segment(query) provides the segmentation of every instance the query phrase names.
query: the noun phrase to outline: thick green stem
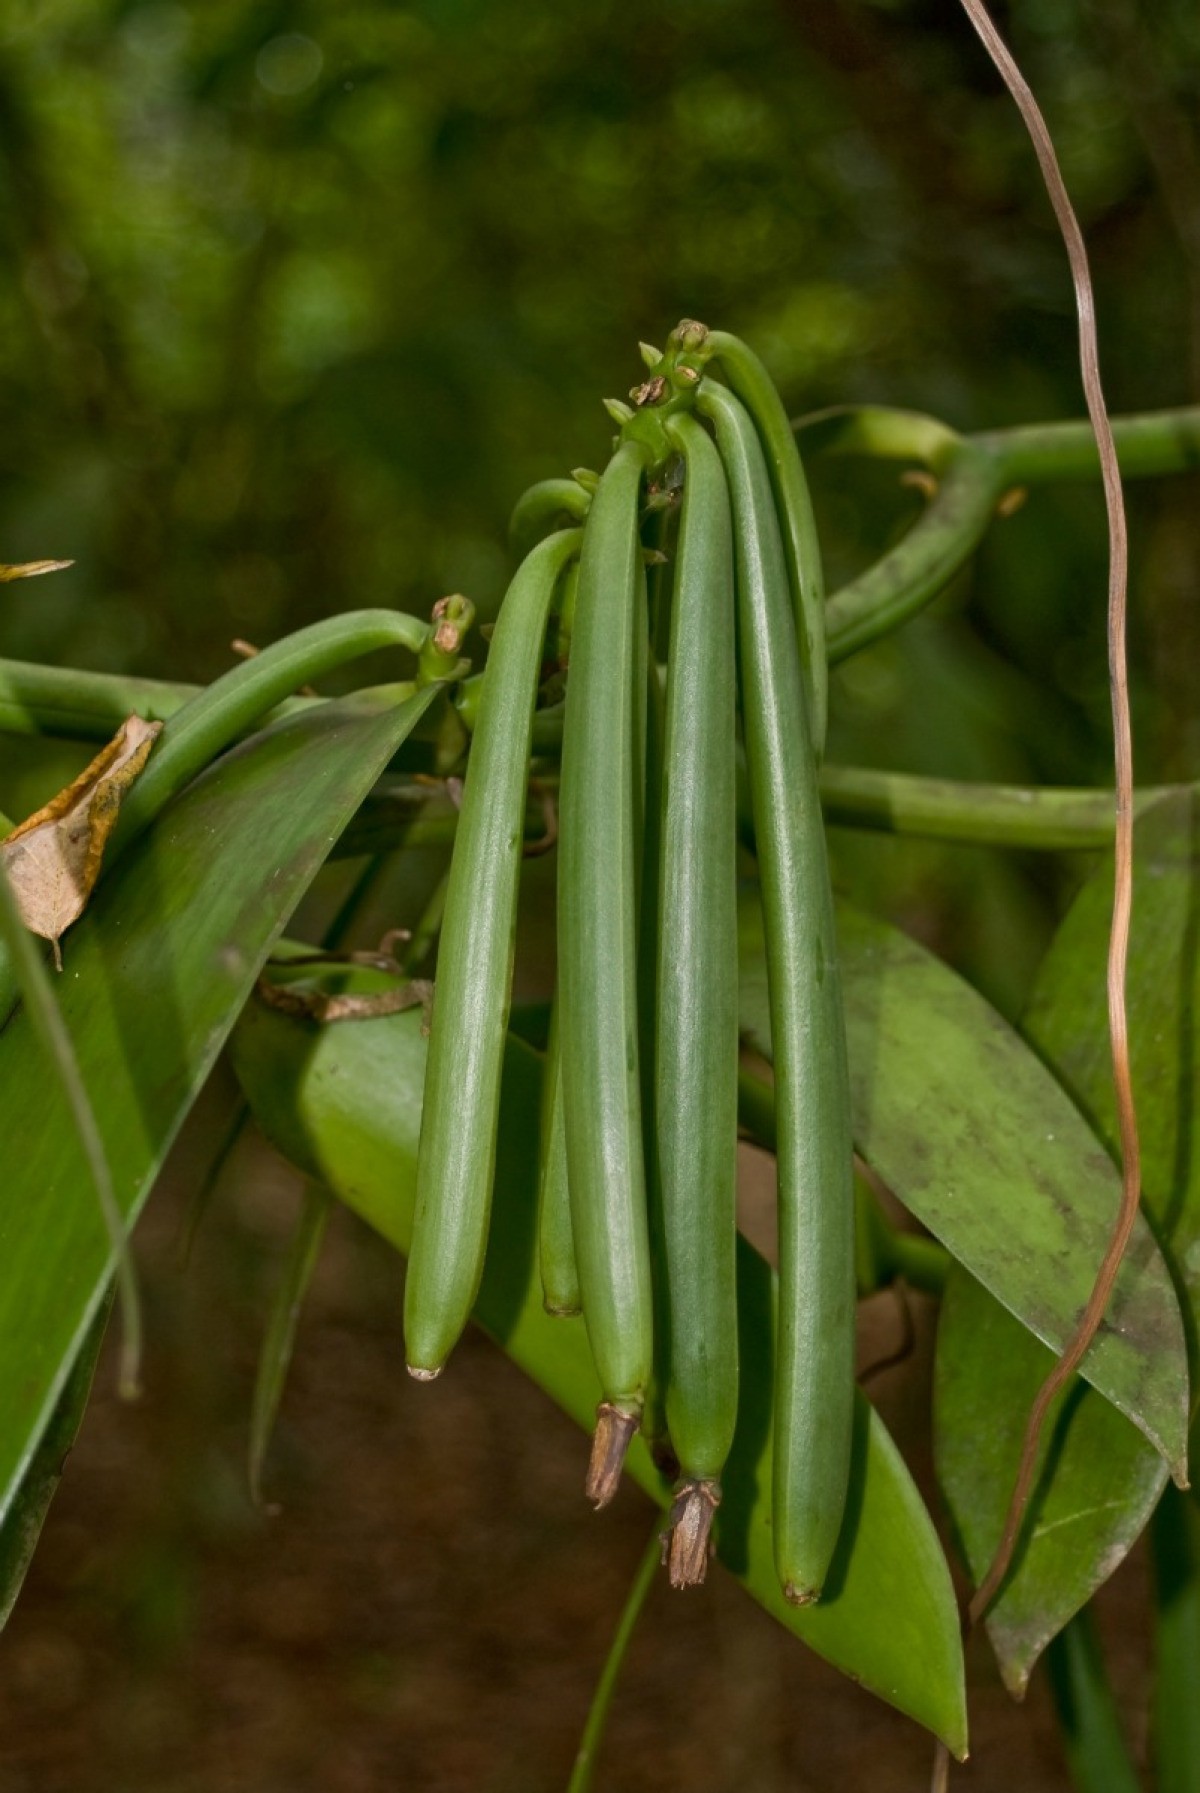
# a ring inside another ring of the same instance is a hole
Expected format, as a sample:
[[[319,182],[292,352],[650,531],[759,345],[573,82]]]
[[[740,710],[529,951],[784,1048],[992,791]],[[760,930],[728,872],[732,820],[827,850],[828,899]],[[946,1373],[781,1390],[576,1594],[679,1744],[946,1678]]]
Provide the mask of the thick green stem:
[[[954,455],[928,508],[901,541],[856,579],[840,589],[829,600],[826,617],[828,658],[831,664],[844,659],[913,617],[940,593],[976,550],[988,529],[1004,484],[994,459],[964,441]]]
[[[555,529],[586,520],[592,497],[574,478],[551,478],[534,485],[525,492],[514,507],[509,526],[510,546],[516,558],[521,559],[546,535]]]
[[[1099,476],[1098,455],[1089,423],[1046,424],[960,437],[938,421],[916,413],[867,407],[819,413],[796,426],[806,451],[912,461],[927,467],[940,481],[927,511],[894,548],[830,598],[827,611],[828,652],[831,663],[843,659],[909,619],[941,592],[979,546],[1004,491],[1023,485]],[[1160,476],[1200,467],[1200,406],[1113,420],[1113,429],[1123,475],[1128,478]]]
[[[808,454],[858,455],[867,458],[916,461],[936,473],[943,471],[957,455],[964,438],[940,421],[920,413],[886,407],[864,406],[860,407],[834,407],[797,420],[794,427]]]
[[[971,436],[972,445],[991,458],[1005,485],[1043,484],[1062,480],[1098,478],[1099,458],[1091,427],[1085,420],[1023,427]],[[1112,419],[1113,432],[1122,474],[1127,478],[1156,477],[1200,469],[1200,407],[1189,407]]]
[[[197,685],[106,674],[0,659],[0,732],[23,735],[47,735],[59,738],[99,741],[109,739],[128,715],[135,714],[148,721],[167,720],[201,692]]]
[[[1114,831],[1114,798],[1111,790],[1076,787],[1028,787],[956,781],[832,764],[821,769],[820,786],[825,816],[830,823],[939,840],[1038,850],[1098,849],[1111,845]],[[1153,786],[1135,793],[1135,810],[1139,814],[1185,786]]]
[[[110,852],[126,846],[189,781],[220,753],[257,725],[292,693],[312,679],[377,649],[399,646],[421,656],[431,639],[430,627],[402,613],[379,609],[331,617],[282,638],[248,661],[234,667],[200,693],[168,722],[148,765],[125,800]],[[466,663],[455,660],[434,676],[451,676],[453,670],[466,671]],[[400,702],[412,687],[396,687],[396,700]],[[467,600],[449,599],[446,605],[467,605]],[[431,638],[440,647],[441,624]],[[433,679],[421,673],[418,682],[431,685]],[[452,655],[457,655],[457,639],[453,640]]]
[[[908,461],[927,467],[942,482],[927,510],[900,543],[830,598],[827,615],[829,659],[838,661],[906,620],[939,593],[980,544],[1003,492],[1012,486],[1093,477],[1099,472],[1096,451],[1087,422],[1043,424],[962,437],[937,420],[918,413],[862,406],[820,413],[797,423],[805,451]],[[166,720],[199,694],[196,685],[51,667],[0,659],[0,732],[105,740],[133,712],[149,720]],[[1200,406],[1114,419],[1113,428],[1123,474],[1128,478],[1164,476],[1200,467]],[[590,496],[573,480],[546,482],[527,495],[543,527],[554,521],[544,508],[554,501],[556,514],[585,510]],[[561,718],[548,711],[535,718],[534,751],[554,746]],[[461,689],[460,712],[469,728],[479,683],[469,679]],[[299,698],[282,705],[277,714],[316,700]]]
[[[820,771],[820,792],[827,823],[940,841],[1042,851],[1101,850],[1111,844],[1114,828],[1114,797],[1106,789],[1078,787],[1027,787],[947,780],[829,763]],[[380,787],[365,804],[335,851],[343,858],[399,846],[411,847],[452,844],[458,820],[452,810],[426,815],[430,795],[426,787],[406,781]],[[1135,811],[1139,814],[1190,786],[1146,786],[1135,795]],[[544,820],[534,807],[526,814],[525,838],[536,840],[544,833]],[[541,784],[554,788],[553,774],[540,773]]]

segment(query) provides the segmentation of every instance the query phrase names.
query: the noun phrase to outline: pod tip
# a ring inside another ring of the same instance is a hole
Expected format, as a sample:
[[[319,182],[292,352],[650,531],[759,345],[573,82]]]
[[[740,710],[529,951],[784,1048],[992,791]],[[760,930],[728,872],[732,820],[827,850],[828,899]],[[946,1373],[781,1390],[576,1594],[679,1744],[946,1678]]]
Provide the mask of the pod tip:
[[[670,1584],[675,1588],[698,1586],[705,1580],[710,1550],[710,1532],[721,1497],[720,1484],[714,1480],[692,1479],[679,1484],[668,1518],[668,1529],[663,1534],[663,1559],[668,1569]]]
[[[610,1402],[602,1402],[597,1409],[597,1420],[584,1492],[598,1510],[609,1504],[617,1491],[628,1446],[639,1425],[639,1414],[624,1411]]]
[[[798,1607],[804,1607],[816,1604],[820,1600],[821,1591],[820,1587],[810,1587],[802,1586],[792,1582],[786,1582],[783,1588],[785,1599],[791,1605]]]
[[[436,1380],[442,1374],[442,1365],[433,1368],[423,1367],[408,1364],[407,1368],[409,1376],[418,1382],[427,1383]]]

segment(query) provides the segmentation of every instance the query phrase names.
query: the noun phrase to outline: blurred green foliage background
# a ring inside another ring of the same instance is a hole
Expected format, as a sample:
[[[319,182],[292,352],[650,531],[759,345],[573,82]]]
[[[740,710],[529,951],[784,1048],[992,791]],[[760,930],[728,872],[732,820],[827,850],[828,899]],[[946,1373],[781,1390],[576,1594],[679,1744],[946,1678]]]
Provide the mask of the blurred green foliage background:
[[[955,0],[592,0],[586,7],[538,0],[5,0],[0,11],[0,559],[75,558],[70,572],[0,588],[0,654],[201,680],[226,668],[234,635],[261,642],[338,608],[393,603],[420,613],[455,588],[493,614],[507,579],[506,516],[529,481],[602,461],[613,431],[598,402],[640,377],[636,347],[690,314],[747,336],[769,363],[794,413],[861,401],[917,407],[966,430],[1083,414],[1068,267],[1023,130]],[[559,1786],[647,1517],[633,1497],[603,1534],[577,1497],[579,1443],[477,1336],[439,1405],[401,1398],[396,1261],[343,1226],[326,1256],[275,1460],[286,1515],[273,1532],[241,1492],[245,1418],[263,1303],[295,1194],[252,1141],[232,1183],[237,1216],[206,1227],[188,1281],[174,1277],[175,1230],[235,1097],[218,1079],[138,1241],[149,1275],[151,1397],[139,1413],[113,1415],[106,1384],[7,1644],[0,1793],[72,1793],[91,1785],[345,1790]],[[960,777],[1104,783],[1110,775],[1103,510],[1097,488],[1036,491],[926,618],[843,667],[833,680],[833,756]],[[995,9],[1048,113],[1094,258],[1105,383],[1114,411],[1200,402],[1200,10],[1189,0],[1014,0]],[[813,1740],[838,1766],[822,1784],[925,1785],[926,1740],[814,1663],[715,1577],[713,1602],[654,1611],[621,1707],[623,1784],[811,1785]],[[842,885],[936,945],[1012,1015],[1084,861],[836,833],[835,870]],[[1143,782],[1200,774],[1200,476],[1132,487],[1132,657],[1138,773]],[[898,537],[924,502],[891,466],[832,460],[811,469],[833,586]],[[1064,1785],[1046,1709],[1012,1717],[993,1682],[974,1692],[978,1788]],[[61,783],[87,750],[0,742],[0,807],[20,815]],[[525,943],[544,971],[553,858],[530,862]],[[1120,1689],[1143,1695],[1147,1650],[1136,1620],[1117,1627]]]
[[[916,406],[966,430],[1082,413],[1067,264],[1019,120],[953,0],[672,0],[563,6],[540,0],[341,0],[9,0],[0,19],[0,551],[5,559],[74,556],[71,573],[6,589],[0,644],[9,655],[202,679],[224,668],[234,634],[262,641],[335,608],[393,602],[423,613],[442,591],[465,589],[489,616],[505,587],[507,511],[527,482],[604,458],[612,431],[596,401],[638,378],[637,338],[661,339],[682,313],[739,331],[759,347],[795,412],[860,400]],[[834,754],[958,776],[1104,781],[1110,752],[1103,636],[1104,534],[1097,490],[1037,493],[927,622],[854,662],[835,681]],[[1113,409],[1144,409],[1200,396],[1200,16],[1191,0],[1016,0],[998,14],[1049,114],[1095,261],[1106,384]],[[947,949],[1006,1007],[1015,1009],[1069,872],[966,852],[842,842],[841,874]],[[1197,770],[1196,479],[1133,492],[1135,705],[1142,779]],[[887,469],[835,461],[813,472],[833,584],[893,538],[922,502]]]

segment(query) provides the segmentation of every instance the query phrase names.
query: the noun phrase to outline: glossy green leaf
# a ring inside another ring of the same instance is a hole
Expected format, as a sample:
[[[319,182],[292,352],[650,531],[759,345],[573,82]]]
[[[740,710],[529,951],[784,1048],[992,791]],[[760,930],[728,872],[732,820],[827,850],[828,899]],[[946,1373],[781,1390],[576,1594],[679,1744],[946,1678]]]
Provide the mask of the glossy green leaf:
[[[109,1316],[110,1301],[103,1301],[76,1355],[70,1371],[17,1492],[0,1527],[0,1629],[7,1623],[19,1594],[47,1514],[84,1417]]]
[[[825,1600],[801,1610],[784,1603],[773,1568],[769,1511],[774,1279],[765,1261],[740,1240],[738,1269],[743,1400],[717,1530],[718,1555],[770,1612],[820,1654],[945,1738],[957,1753],[966,1746],[959,1624],[946,1565],[928,1514],[890,1438],[864,1397],[857,1402],[850,1510]],[[409,1243],[426,1048],[417,1014],[404,1014],[355,1025],[316,1028],[251,1004],[230,1042],[236,1071],[266,1133],[306,1172],[321,1179],[402,1252]],[[515,1362],[588,1431],[600,1391],[581,1320],[549,1317],[543,1307],[536,1248],[537,1142],[542,1060],[511,1038],[506,1057],[492,1229],[476,1318]],[[661,1505],[671,1493],[638,1436],[629,1451],[628,1471]],[[353,977],[369,988],[372,973],[355,972]],[[437,1399],[436,1387],[413,1398]]]
[[[356,806],[429,702],[429,691],[400,704],[384,689],[321,706],[273,727],[223,758],[181,796],[103,881],[86,916],[69,935],[58,999],[85,1082],[92,1093],[118,1201],[132,1223],[271,946]],[[107,1288],[112,1256],[78,1141],[22,1011],[0,1033],[0,1123],[10,1144],[0,1236],[0,1521],[6,1516]]]
[[[1142,1137],[1143,1196],[1195,1308],[1200,1217],[1200,1146],[1192,1126],[1200,1094],[1195,1032],[1200,983],[1195,798],[1183,791],[1150,811],[1136,826],[1135,911],[1127,990],[1132,1055]],[[1164,1485],[1166,1473],[1156,1454],[1103,1402],[1079,1386],[1060,1401],[1050,1447],[1009,1579],[988,1615],[987,1628],[1007,1684],[1020,1693],[1041,1650],[1114,1570],[1144,1528]],[[982,1574],[1000,1534],[1005,1500],[996,1492],[1013,1486],[1027,1408],[1052,1360],[979,1286],[961,1274],[955,1278],[939,1325],[935,1446],[939,1476],[974,1575]],[[1082,889],[1042,962],[1024,1029],[1103,1136],[1115,1145],[1115,1108],[1107,1032],[1105,973],[1113,889],[1111,857]]]
[[[882,922],[840,903],[838,911],[856,1146],[896,1195],[988,1289],[1045,1343],[1060,1351],[1088,1297],[1120,1197],[1115,1167],[1078,1110],[1027,1045],[978,993],[916,942]],[[1084,1376],[1137,1424],[1171,1465],[1184,1466],[1187,1440],[1187,1368],[1183,1321],[1169,1271],[1147,1227],[1139,1221],[1117,1283],[1108,1322],[1084,1361]],[[756,892],[749,891],[741,907],[741,1026],[755,1048],[769,1057],[769,1017]]]
[[[1125,1416],[1078,1379],[1056,1402],[1044,1429],[1039,1468],[1010,1574],[987,1615],[986,1628],[1008,1690],[1021,1698],[1040,1653],[1117,1567],[1148,1522],[1168,1477],[1164,1461]],[[937,1474],[973,1584],[982,1579],[1001,1535],[1019,1461],[1030,1405],[1053,1363],[1054,1355],[959,1265],[947,1282],[939,1323],[935,1376],[934,1435]]]

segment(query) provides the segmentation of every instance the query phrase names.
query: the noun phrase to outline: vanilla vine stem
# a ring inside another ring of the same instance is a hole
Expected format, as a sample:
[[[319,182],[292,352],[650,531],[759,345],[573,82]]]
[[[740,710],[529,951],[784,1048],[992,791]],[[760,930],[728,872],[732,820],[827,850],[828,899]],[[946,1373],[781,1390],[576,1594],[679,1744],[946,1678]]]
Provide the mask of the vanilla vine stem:
[[[826,817],[830,824],[936,840],[1038,851],[1102,850],[1112,844],[1114,829],[1112,793],[1103,788],[1027,786],[959,781],[827,762],[820,771],[820,790]],[[164,721],[201,688],[195,686],[54,668],[0,659],[0,732],[41,733],[84,740],[103,740],[131,713]],[[437,789],[407,777],[384,780],[367,800],[335,850],[340,858],[398,847],[446,846],[455,839],[456,813],[432,804]],[[1135,815],[1182,790],[1200,788],[1193,785],[1146,786],[1135,794]],[[531,804],[525,833],[531,842],[544,836],[545,824],[539,805]],[[559,731],[548,716],[534,748],[553,754]],[[281,707],[282,712],[322,700],[301,697]],[[542,772],[540,781],[553,790],[553,772]]]
[[[1112,791],[1085,787],[1035,787],[955,781],[827,762],[820,771],[820,795],[828,824],[949,842],[1039,851],[1095,851],[1111,846],[1115,830]],[[457,823],[455,811],[431,802],[437,792],[428,785],[401,777],[383,781],[367,799],[334,851],[343,858],[401,847],[449,846],[453,841]],[[1183,790],[1200,791],[1200,785],[1147,786],[1135,794],[1135,816]],[[535,842],[545,835],[545,821],[540,804],[531,801],[525,823],[526,841]],[[557,784],[554,775],[539,771],[539,784],[552,792]]]
[[[881,407],[855,407],[818,413],[796,425],[807,451],[914,463],[931,475],[931,501],[901,542],[829,598],[827,614],[829,660],[839,661],[905,622],[935,597],[977,549],[1008,493],[1017,487],[1096,477],[1101,462],[1089,422],[1039,424],[966,436],[923,414]],[[938,839],[1037,849],[1099,848],[1112,844],[1114,829],[1111,794],[1101,790],[973,784],[828,764],[821,771],[821,795],[829,822]],[[203,689],[192,684],[0,659],[0,732],[95,741],[108,739],[128,714],[165,722]],[[1167,476],[1200,468],[1200,405],[1114,419],[1112,431],[1121,472],[1128,478]],[[432,844],[453,838],[454,816],[426,815],[415,793],[412,803],[370,798],[341,848],[362,851],[391,844]],[[548,709],[535,716],[533,752],[555,756],[561,736],[561,713]],[[458,712],[469,729],[477,694],[470,680],[461,690]],[[1135,814],[1178,787],[1155,787],[1135,793]],[[272,714],[278,716],[323,700],[293,697]]]
[[[1005,495],[1014,488],[1096,477],[1099,455],[1088,422],[1049,423],[964,436],[923,414],[880,407],[858,407],[821,412],[796,424],[806,451],[910,462],[933,475],[931,503],[906,536],[869,568],[830,597],[827,615],[830,660],[837,662],[908,619],[934,598],[977,548]],[[92,740],[105,740],[131,712],[150,720],[166,720],[200,691],[194,684],[0,660],[0,732]],[[1125,478],[1161,477],[1200,468],[1200,405],[1113,419],[1113,433],[1121,472]],[[282,706],[277,714],[320,700],[299,697]]]
[[[1027,487],[1098,476],[1101,462],[1089,422],[1051,423],[960,437],[941,422],[918,413],[875,407],[830,410],[799,421],[796,427],[806,454],[825,453],[909,462],[929,471],[931,499],[923,515],[893,548],[829,598],[826,616],[829,662],[838,662],[911,618],[937,596],[973,554],[1011,495]],[[1161,477],[1200,468],[1200,406],[1115,418],[1112,426],[1118,465],[1124,478]]]

